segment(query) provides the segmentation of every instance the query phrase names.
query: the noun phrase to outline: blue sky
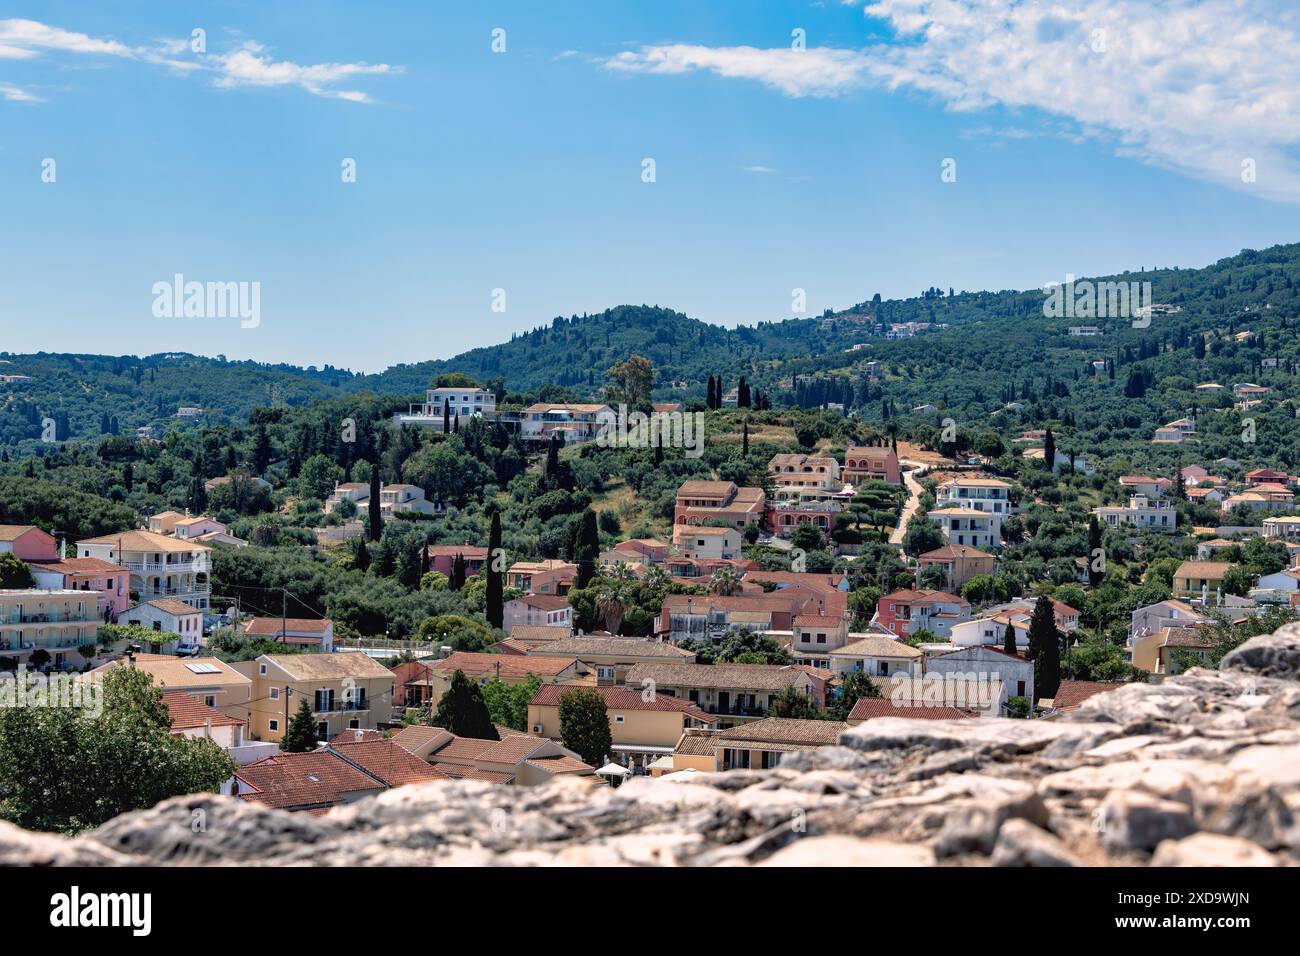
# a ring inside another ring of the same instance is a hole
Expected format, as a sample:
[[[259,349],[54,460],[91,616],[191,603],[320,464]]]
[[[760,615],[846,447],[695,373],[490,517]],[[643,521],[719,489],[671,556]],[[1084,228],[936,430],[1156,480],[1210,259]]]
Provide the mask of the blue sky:
[[[0,24],[0,225],[2,350],[146,353],[174,350],[371,371],[494,343],[552,318],[627,303],[660,304],[726,326],[792,316],[791,290],[803,288],[811,314],[870,298],[913,295],[928,287],[1015,289],[1136,266],[1200,266],[1242,249],[1298,240],[1300,24],[1285,2],[1119,0],[1038,6],[1005,0],[886,0],[880,3],[698,2],[510,4],[350,3],[15,3]],[[260,323],[252,329],[226,318],[155,318],[152,285],[179,272],[188,280],[261,283]],[[357,182],[341,183],[341,162],[356,159]],[[943,159],[956,159],[956,182],[941,181]],[[505,29],[505,53],[491,52],[493,29]],[[655,182],[642,182],[643,159],[655,160]],[[492,311],[493,289],[505,289],[505,312]],[[55,160],[56,181],[42,182],[44,159]],[[205,30],[205,50],[190,48],[194,28]]]

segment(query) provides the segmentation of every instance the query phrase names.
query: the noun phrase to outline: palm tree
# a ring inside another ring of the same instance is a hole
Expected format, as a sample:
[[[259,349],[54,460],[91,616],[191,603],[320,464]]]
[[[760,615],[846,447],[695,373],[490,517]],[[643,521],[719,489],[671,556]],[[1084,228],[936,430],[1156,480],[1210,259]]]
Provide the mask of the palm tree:
[[[736,569],[733,565],[724,565],[714,570],[710,578],[708,589],[709,593],[720,596],[732,596],[740,593],[742,589],[740,576]]]
[[[618,582],[625,583],[635,581],[636,577],[630,566],[625,562],[620,560],[605,572],[605,576],[611,580]]]
[[[667,587],[671,582],[670,576],[662,565],[650,565],[647,569],[643,579],[643,583],[646,588],[653,590],[658,590]]]
[[[597,611],[601,615],[607,630],[612,634],[617,634],[627,608],[631,601],[630,590],[626,584],[620,583],[615,583],[604,587],[597,593],[595,601]]]

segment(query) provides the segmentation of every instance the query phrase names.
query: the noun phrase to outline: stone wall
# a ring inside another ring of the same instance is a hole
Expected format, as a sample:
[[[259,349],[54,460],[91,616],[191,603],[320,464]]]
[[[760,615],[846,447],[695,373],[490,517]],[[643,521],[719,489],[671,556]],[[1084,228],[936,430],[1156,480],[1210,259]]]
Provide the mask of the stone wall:
[[[1300,859],[1300,625],[1254,639],[1227,657],[1218,671],[1195,670],[1157,684],[1135,684],[1095,696],[1065,719],[938,721],[879,718],[847,732],[836,747],[791,756],[775,771],[731,771],[684,783],[636,778],[616,791],[567,780],[531,790],[455,781],[403,787],[320,816],[284,813],[212,794],[179,798],[121,817],[75,839],[32,833],[0,823],[0,864],[433,865],[1034,865],[1294,865]]]

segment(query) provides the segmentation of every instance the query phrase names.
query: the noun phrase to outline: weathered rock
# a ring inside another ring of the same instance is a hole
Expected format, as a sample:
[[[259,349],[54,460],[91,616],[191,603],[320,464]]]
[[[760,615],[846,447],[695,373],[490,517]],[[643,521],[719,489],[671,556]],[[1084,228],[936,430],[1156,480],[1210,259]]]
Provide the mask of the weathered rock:
[[[1300,678],[1300,625],[1290,623],[1273,634],[1253,638],[1224,656],[1220,664],[1220,669],[1225,671],[1240,670],[1263,676],[1295,680]]]
[[[1186,804],[1160,798],[1139,790],[1117,790],[1110,793],[1101,804],[1102,842],[1111,849],[1149,851],[1165,840],[1182,838],[1196,831],[1191,812]]]
[[[1158,846],[1151,860],[1151,866],[1160,867],[1272,867],[1278,865],[1274,858],[1254,844],[1242,839],[1205,833],[1198,833],[1183,839],[1166,841]]]
[[[988,865],[1300,865],[1300,627],[1290,627],[1227,655],[1222,670],[1195,669],[1157,683],[1133,684],[1092,696],[1075,713],[1048,720],[871,720],[844,733],[839,746],[790,755],[774,770],[699,774],[686,783],[636,777],[615,790],[568,778],[534,789],[449,780],[397,788],[317,816],[286,813],[218,795],[185,796],[121,817],[74,839],[0,826],[0,865],[158,865],[663,866]]]
[[[1080,860],[1066,848],[1056,836],[1023,819],[1009,819],[1001,826],[992,854],[992,865],[1003,867],[1072,867],[1082,865]]]

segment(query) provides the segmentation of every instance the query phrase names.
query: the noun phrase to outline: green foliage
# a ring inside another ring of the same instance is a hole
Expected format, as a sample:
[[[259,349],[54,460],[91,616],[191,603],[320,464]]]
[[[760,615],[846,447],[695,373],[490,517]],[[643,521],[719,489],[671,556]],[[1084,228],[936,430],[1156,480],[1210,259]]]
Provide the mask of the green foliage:
[[[853,671],[844,677],[836,697],[827,715],[831,720],[846,721],[857,700],[864,698],[876,699],[881,697],[880,687],[863,672]]]
[[[280,742],[280,749],[285,752],[297,753],[314,751],[317,747],[315,731],[315,723],[310,703],[307,697],[303,695],[296,710],[290,719]]]
[[[28,566],[13,553],[0,553],[0,589],[13,589],[30,588],[34,586],[35,581]]]
[[[87,709],[61,706],[0,706],[0,818],[29,829],[72,833],[98,825],[123,812],[150,807],[170,796],[216,790],[234,771],[233,760],[213,741],[172,735],[166,707],[149,674],[130,668],[117,668],[103,678],[103,711],[97,716]]]
[[[578,754],[583,761],[597,767],[605,763],[612,751],[612,736],[606,704],[603,697],[595,691],[583,689],[563,693],[560,698],[559,713],[561,739],[564,746]]]
[[[787,687],[779,693],[773,696],[766,716],[796,719],[822,719],[823,715],[809,697],[797,688],[793,687]]]
[[[458,736],[479,739],[496,740],[500,739],[489,713],[481,688],[458,669],[452,675],[447,690],[443,693],[429,722],[433,726],[441,727]]]
[[[522,733],[528,730],[528,704],[536,694],[541,685],[541,680],[534,675],[529,675],[525,681],[515,684],[507,684],[494,677],[482,686],[483,697],[491,719],[494,723],[507,726]]]

